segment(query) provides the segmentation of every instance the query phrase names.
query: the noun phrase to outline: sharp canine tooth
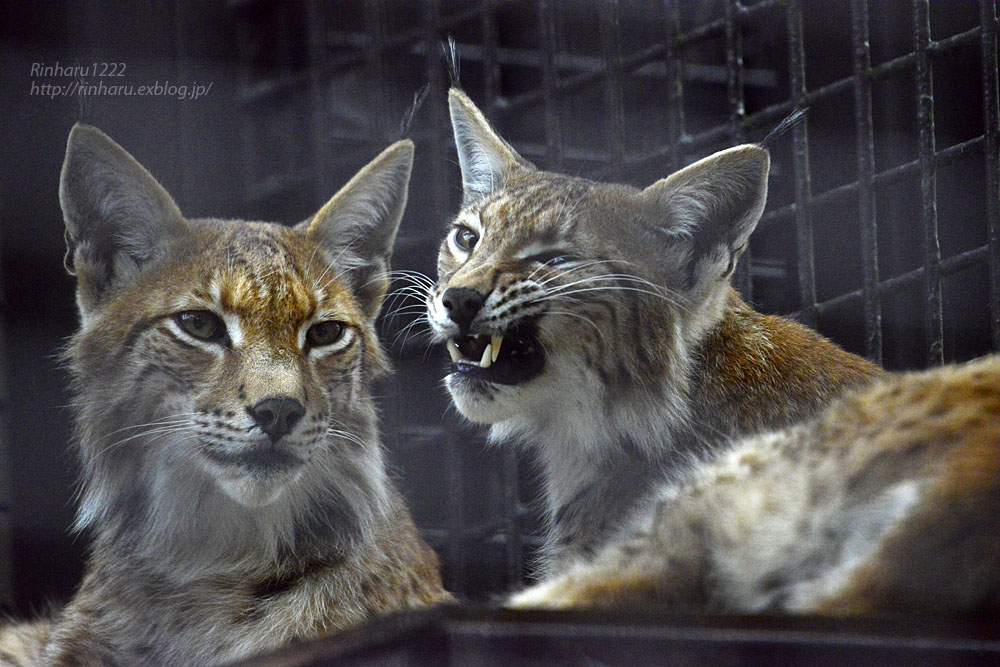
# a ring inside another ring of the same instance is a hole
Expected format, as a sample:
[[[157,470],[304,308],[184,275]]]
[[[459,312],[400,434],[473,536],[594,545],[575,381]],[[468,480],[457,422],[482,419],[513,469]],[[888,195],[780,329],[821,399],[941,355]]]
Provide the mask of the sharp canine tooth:
[[[446,343],[446,347],[453,362],[459,361],[462,357],[461,353],[460,353],[454,340],[449,339]]]
[[[481,360],[479,365],[483,368],[489,368],[491,364],[491,345],[488,345],[484,348]]]
[[[502,342],[503,338],[499,336],[492,336],[490,348],[491,350],[491,362],[495,362],[499,355]]]

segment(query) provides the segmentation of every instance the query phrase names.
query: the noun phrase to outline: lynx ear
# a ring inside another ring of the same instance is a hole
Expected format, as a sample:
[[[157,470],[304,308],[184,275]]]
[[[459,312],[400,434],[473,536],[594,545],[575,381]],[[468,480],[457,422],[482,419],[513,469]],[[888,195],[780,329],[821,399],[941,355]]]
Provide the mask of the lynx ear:
[[[641,194],[656,208],[656,216],[665,223],[661,230],[670,236],[691,239],[692,255],[689,267],[689,279],[691,286],[709,277],[728,278],[763,212],[766,201],[769,153],[757,145],[741,145],[711,155],[647,187]]]
[[[463,206],[484,197],[503,185],[511,173],[517,169],[535,169],[532,165],[515,152],[513,148],[496,133],[481,112],[459,88],[452,88],[449,92],[449,108],[463,182]]]
[[[393,144],[362,169],[310,219],[297,227],[327,252],[334,265],[349,282],[367,314],[372,318],[376,315],[389,284],[389,261],[396,234],[406,205],[414,149],[411,140],[403,140]]]
[[[77,123],[70,132],[61,175],[59,196],[66,226],[68,250],[67,257],[78,279],[78,304],[84,320],[105,298],[109,291],[134,281],[147,266],[156,263],[167,254],[171,241],[186,230],[186,223],[173,199],[132,156],[98,129]]]

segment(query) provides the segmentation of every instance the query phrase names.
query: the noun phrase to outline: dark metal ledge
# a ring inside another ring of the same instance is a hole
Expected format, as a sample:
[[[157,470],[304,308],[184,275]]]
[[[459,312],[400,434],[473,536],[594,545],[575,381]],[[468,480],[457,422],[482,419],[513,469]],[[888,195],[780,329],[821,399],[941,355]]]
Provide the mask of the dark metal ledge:
[[[758,616],[695,616],[648,613],[520,612],[454,606],[390,616],[364,626],[242,663],[247,667],[317,667],[333,665],[463,666],[562,665],[713,665],[809,665],[820,666],[871,665],[907,667],[957,665],[1000,665],[1000,621],[977,619],[878,619]]]

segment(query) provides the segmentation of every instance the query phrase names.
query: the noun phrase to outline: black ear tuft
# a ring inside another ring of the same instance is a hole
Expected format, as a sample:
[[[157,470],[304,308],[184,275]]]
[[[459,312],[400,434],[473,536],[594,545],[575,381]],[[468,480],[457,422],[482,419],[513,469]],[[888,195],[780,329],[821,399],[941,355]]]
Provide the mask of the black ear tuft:
[[[446,43],[442,45],[448,69],[450,80],[450,87],[461,89],[460,78],[460,57],[454,37],[449,35]]]
[[[766,148],[775,140],[804,120],[806,115],[810,107],[805,107],[797,110],[787,116],[773,129],[769,132],[765,138],[761,141],[760,146]]]
[[[430,83],[425,83],[422,87],[415,92],[412,103],[400,123],[399,135],[401,139],[406,138],[410,131],[414,118],[424,102],[430,89]]]

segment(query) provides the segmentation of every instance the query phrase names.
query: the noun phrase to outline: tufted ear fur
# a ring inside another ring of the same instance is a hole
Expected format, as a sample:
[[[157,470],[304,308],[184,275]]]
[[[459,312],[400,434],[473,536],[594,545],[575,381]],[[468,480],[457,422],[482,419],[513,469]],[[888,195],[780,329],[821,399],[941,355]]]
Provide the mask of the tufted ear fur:
[[[692,286],[705,279],[728,278],[762,214],[766,202],[769,155],[765,149],[755,145],[741,145],[711,155],[651,185],[642,192],[642,196],[654,209],[656,218],[663,221],[662,231],[669,236],[690,239],[692,244],[689,268],[689,281]]]
[[[403,140],[393,144],[363,168],[311,218],[297,227],[327,252],[335,267],[342,271],[368,315],[374,317],[378,311],[389,284],[389,262],[397,231],[406,205],[414,149],[411,140]]]
[[[496,133],[481,112],[459,88],[452,88],[449,92],[449,108],[463,182],[463,206],[482,198],[503,185],[511,173],[518,169],[535,169],[532,165],[515,152],[513,148]]]
[[[173,239],[183,234],[187,226],[175,202],[156,180],[127,152],[97,128],[77,123],[71,130],[61,174],[59,196],[65,222],[68,248],[67,259],[78,279],[77,301],[83,319],[100,306],[110,292],[132,282],[148,267],[161,260],[167,253]]]

